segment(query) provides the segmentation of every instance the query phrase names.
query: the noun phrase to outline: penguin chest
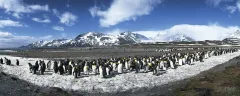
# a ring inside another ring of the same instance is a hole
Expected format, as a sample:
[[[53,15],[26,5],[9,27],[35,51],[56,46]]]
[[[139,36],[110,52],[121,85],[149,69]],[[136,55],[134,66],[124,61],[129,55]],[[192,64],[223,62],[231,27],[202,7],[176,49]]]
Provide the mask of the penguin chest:
[[[92,65],[92,70],[96,70],[96,65]]]
[[[182,59],[179,59],[179,65],[182,65]]]
[[[87,72],[88,70],[88,66],[84,66],[84,72]]]

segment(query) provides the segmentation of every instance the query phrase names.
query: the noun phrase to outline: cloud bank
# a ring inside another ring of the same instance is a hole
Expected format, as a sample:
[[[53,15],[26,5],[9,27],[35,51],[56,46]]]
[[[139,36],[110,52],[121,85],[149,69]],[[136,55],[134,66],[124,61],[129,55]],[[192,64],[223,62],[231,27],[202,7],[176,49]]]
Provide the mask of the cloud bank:
[[[50,23],[51,21],[51,20],[47,18],[43,19],[37,18],[36,17],[32,18],[33,21],[41,23]]]
[[[24,25],[17,21],[7,20],[0,20],[0,28],[9,27],[24,27]]]
[[[9,32],[6,32],[0,31],[0,44],[1,48],[7,48],[20,47],[20,46],[29,44],[33,42],[35,42],[39,40],[49,40],[53,37],[51,35],[40,37],[23,36],[15,35]]]
[[[240,27],[238,26],[229,26],[225,27],[217,24],[201,25],[196,25],[184,24],[180,24],[178,25],[174,25],[173,27],[166,29],[162,30],[146,31],[134,31],[134,33],[138,33],[146,36],[149,37],[155,38],[157,40],[162,40],[164,37],[176,34],[183,34],[188,36],[196,40],[202,41],[205,40],[221,40],[229,36],[229,34],[230,34],[237,31],[238,30],[240,30]],[[155,36],[159,35],[158,36],[158,37]]]
[[[64,27],[58,26],[53,26],[52,29],[59,31],[64,31]]]
[[[19,19],[23,12],[24,13],[32,13],[38,11],[49,11],[49,6],[47,5],[39,5],[35,4],[33,5],[29,5],[24,3],[23,0],[0,0],[0,7],[1,9],[5,9],[5,12],[8,13],[12,12],[12,15],[17,18]]]
[[[75,25],[75,23],[77,20],[77,16],[69,12],[67,12],[63,13],[59,18],[60,18],[60,23],[67,25],[67,26],[71,26]],[[53,12],[57,14],[57,11],[56,10]]]
[[[99,21],[101,26],[104,27],[108,27],[116,25],[119,23],[130,20],[135,20],[139,17],[141,16],[150,14],[150,13],[154,8],[157,4],[160,4],[162,0],[114,0],[110,7],[106,10],[101,10],[96,6],[90,8],[89,10],[92,16],[93,17],[94,17],[98,16],[100,19]]]

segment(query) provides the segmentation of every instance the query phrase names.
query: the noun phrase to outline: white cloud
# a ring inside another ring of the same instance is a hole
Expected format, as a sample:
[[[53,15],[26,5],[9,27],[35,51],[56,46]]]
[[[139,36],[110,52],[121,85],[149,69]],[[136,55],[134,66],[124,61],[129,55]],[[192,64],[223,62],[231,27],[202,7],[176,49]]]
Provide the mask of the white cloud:
[[[124,32],[124,30],[119,29],[115,29],[113,30],[104,32],[106,33],[106,34],[115,36],[118,35],[122,32]]]
[[[52,9],[52,10],[55,16],[56,15],[58,17],[60,17],[60,15],[57,9]]]
[[[236,12],[237,8],[238,7],[232,6],[227,6],[226,9],[228,11],[231,13],[232,13]]]
[[[20,13],[14,13],[11,15],[18,19],[21,19],[22,18],[22,14]]]
[[[181,25],[176,25],[168,29],[153,31],[136,31],[133,33],[138,33],[144,35],[148,37],[152,37],[159,33],[161,34],[160,37],[163,36],[162,38],[157,38],[160,39],[160,40],[165,37],[176,34],[184,34],[196,40],[221,40],[227,37],[230,33],[235,32],[240,29],[238,26],[230,26],[224,27],[217,24],[203,25],[195,25],[183,24],[179,24]]]
[[[51,21],[51,20],[47,18],[43,19],[36,18],[32,18],[33,21],[41,23],[50,23]]]
[[[132,33],[137,33],[145,36],[149,38],[152,38],[156,36],[161,32],[159,31],[136,31]]]
[[[60,31],[64,31],[64,27],[56,26],[51,27],[55,30]]]
[[[238,7],[238,9],[240,13],[240,1],[238,0],[236,4],[237,9]]]
[[[9,27],[24,27],[24,25],[19,22],[10,20],[0,20],[0,28]]]
[[[13,35],[11,34],[13,33],[7,32],[1,32],[0,30],[0,37],[5,37]]]
[[[49,40],[53,37],[50,35],[49,35],[41,37],[37,37],[25,36],[13,35],[12,33],[8,32],[6,32],[0,31],[0,44],[1,48],[6,48],[19,47],[25,45],[41,40]]]
[[[228,2],[233,2],[235,0],[206,0],[206,2],[207,4],[215,6],[215,7],[220,5],[221,3]]]
[[[36,10],[37,11],[49,11],[49,6],[47,5],[42,6],[38,5],[30,5],[29,8],[34,11]]]
[[[32,13],[38,11],[49,11],[49,6],[47,5],[29,5],[24,3],[23,0],[0,0],[0,7],[1,9],[5,9],[6,14],[7,13],[12,12],[14,17],[20,18],[18,17],[20,16],[16,14],[19,13]]]
[[[7,12],[12,11],[10,12],[23,13],[28,13],[36,11],[49,11],[48,5],[40,6],[42,5],[28,5],[23,2],[23,0],[0,0],[0,8],[2,8],[6,10]]]
[[[124,21],[132,20],[136,20],[137,18],[137,17],[150,14],[150,13],[153,9],[155,5],[160,4],[162,0],[114,0],[113,2],[108,9],[104,11],[100,10],[99,9],[99,8],[95,6],[89,9],[90,13],[91,13],[92,17],[99,16],[100,18],[99,22],[102,27],[107,27],[112,26]]]
[[[75,23],[77,20],[77,16],[69,12],[66,12],[62,14],[59,18],[60,18],[60,22],[63,24],[70,26],[75,25]]]

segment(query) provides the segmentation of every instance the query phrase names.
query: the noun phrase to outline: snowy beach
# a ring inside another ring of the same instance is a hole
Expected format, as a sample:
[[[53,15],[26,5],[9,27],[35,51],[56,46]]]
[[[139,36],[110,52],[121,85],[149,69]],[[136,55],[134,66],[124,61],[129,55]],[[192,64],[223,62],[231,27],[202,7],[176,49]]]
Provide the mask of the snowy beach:
[[[126,91],[132,89],[136,89],[145,87],[146,88],[151,88],[155,86],[159,86],[170,83],[171,82],[178,81],[187,78],[191,77],[198,74],[203,71],[207,70],[215,66],[223,63],[226,62],[231,59],[240,55],[240,52],[235,52],[237,53],[233,53],[225,54],[221,56],[214,56],[204,60],[204,62],[196,62],[195,65],[187,65],[181,66],[176,69],[168,69],[165,74],[159,75],[161,76],[156,76],[152,75],[152,72],[148,73],[141,73],[135,74],[134,72],[125,74],[117,75],[115,77],[104,79],[97,75],[96,76],[92,75],[88,77],[83,77],[76,79],[72,76],[70,75],[66,75],[62,76],[51,72],[48,72],[44,75],[35,75],[29,72],[29,68],[27,63],[30,62],[34,65],[35,60],[39,60],[36,58],[27,58],[8,56],[4,55],[0,55],[0,57],[6,57],[12,60],[12,64],[15,64],[15,59],[19,59],[20,63],[20,66],[15,66],[2,65],[4,73],[5,72],[14,75],[21,79],[25,80],[37,85],[47,87],[59,87],[65,89],[65,90],[84,91],[92,93],[103,92],[101,93],[108,92],[121,92]]]

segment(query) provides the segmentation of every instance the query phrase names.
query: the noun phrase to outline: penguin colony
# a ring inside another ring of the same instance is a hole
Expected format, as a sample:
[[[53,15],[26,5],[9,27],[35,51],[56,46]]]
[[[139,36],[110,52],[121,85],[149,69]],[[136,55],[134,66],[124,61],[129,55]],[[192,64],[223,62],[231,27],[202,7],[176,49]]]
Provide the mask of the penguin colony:
[[[95,75],[99,75],[103,78],[107,78],[117,74],[121,74],[130,72],[134,71],[136,73],[143,72],[147,73],[151,71],[153,75],[158,75],[162,72],[166,71],[168,69],[175,69],[180,66],[182,66],[186,64],[192,65],[196,62],[204,62],[204,59],[206,59],[212,56],[217,56],[229,53],[237,52],[239,50],[235,48],[230,48],[228,49],[213,49],[210,51],[200,51],[196,52],[182,53],[168,53],[161,56],[156,56],[134,57],[126,57],[118,58],[102,59],[100,58],[96,60],[79,60],[75,61],[67,59],[68,60],[60,60],[48,61],[46,64],[44,60],[40,60],[36,61],[34,65],[30,63],[28,63],[29,67],[29,71],[34,74],[38,74],[43,75],[46,70],[51,70],[55,73],[57,73],[61,75],[72,75],[76,78],[80,77],[82,75],[88,75],[92,74]],[[10,60],[8,58],[4,57],[5,58],[0,58],[0,64],[12,65]],[[20,63],[18,59],[16,59],[16,64],[18,67]],[[187,48],[183,49],[176,49],[179,50],[190,50]],[[161,52],[164,50],[157,49],[156,51]],[[170,50],[174,50],[172,49],[167,49]]]

